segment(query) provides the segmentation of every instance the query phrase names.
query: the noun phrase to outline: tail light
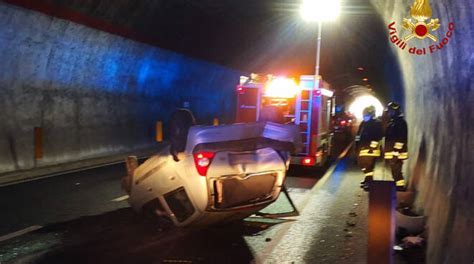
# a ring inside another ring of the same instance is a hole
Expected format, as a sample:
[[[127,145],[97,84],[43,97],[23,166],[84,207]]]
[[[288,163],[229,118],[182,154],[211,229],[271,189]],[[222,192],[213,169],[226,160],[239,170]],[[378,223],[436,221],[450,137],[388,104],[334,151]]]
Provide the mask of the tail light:
[[[347,123],[347,121],[345,120],[341,120],[340,123],[341,126],[345,126]]]
[[[314,157],[304,157],[301,161],[301,165],[307,166],[311,166],[315,164],[316,161]]]
[[[199,152],[194,154],[194,159],[196,168],[198,172],[201,176],[206,176],[207,172],[208,169],[211,163],[213,158],[215,155],[215,153],[211,152]]]

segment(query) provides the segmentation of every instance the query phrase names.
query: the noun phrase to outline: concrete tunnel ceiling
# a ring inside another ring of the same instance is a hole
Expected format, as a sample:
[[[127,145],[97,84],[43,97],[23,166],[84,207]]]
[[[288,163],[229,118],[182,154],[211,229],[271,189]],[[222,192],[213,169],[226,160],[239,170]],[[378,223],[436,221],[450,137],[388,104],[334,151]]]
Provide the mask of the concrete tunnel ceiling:
[[[474,234],[474,179],[472,175],[474,160],[472,153],[474,124],[474,57],[471,46],[474,41],[474,2],[470,0],[431,0],[432,18],[439,18],[440,27],[434,34],[442,41],[452,21],[454,29],[445,45],[431,54],[429,48],[432,44],[429,39],[408,41],[409,47],[426,47],[429,53],[418,55],[409,53],[409,48],[403,49],[390,42],[388,25],[395,21],[396,35],[403,36],[401,24],[404,18],[409,18],[412,1],[384,0],[347,0],[341,17],[337,23],[325,24],[323,31],[322,75],[340,91],[351,85],[361,85],[360,77],[367,77],[374,91],[383,99],[400,101],[404,106],[409,128],[409,148],[410,156],[406,169],[412,190],[417,194],[415,204],[419,212],[428,216],[428,249],[427,263],[471,263],[474,258],[474,237],[465,234]],[[314,61],[316,28],[301,21],[297,13],[297,1],[270,0],[214,1],[170,0],[151,1],[113,0],[82,1],[76,0],[50,0],[34,1],[8,0],[7,2],[44,10],[43,3],[55,6],[49,13],[56,15],[63,7],[147,37],[146,42],[163,48],[249,72],[267,72],[293,74],[313,73]],[[355,69],[360,66],[364,67],[363,75]]]

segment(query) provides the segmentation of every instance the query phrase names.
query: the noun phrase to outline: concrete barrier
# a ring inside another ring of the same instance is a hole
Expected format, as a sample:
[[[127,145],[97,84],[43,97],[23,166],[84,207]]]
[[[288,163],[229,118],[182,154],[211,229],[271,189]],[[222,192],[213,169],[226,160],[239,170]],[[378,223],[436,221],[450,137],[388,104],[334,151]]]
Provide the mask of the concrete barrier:
[[[128,153],[133,150],[157,147],[156,141],[166,139],[166,132],[159,139],[155,133],[157,120],[162,120],[164,133],[171,112],[180,107],[186,102],[200,123],[212,124],[214,116],[224,122],[233,120],[235,105],[234,87],[239,80],[240,72],[178,54],[41,13],[0,2],[0,97],[0,179],[15,172],[22,172],[85,160],[94,159]]]

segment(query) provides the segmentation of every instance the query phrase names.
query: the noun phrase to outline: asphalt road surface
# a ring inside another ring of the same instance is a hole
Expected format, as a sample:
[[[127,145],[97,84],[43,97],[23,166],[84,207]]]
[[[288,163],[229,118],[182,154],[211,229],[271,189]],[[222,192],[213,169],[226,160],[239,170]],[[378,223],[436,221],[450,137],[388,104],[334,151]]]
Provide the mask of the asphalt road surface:
[[[120,180],[125,172],[123,163],[110,166],[43,179],[0,188],[0,209],[2,213],[0,229],[0,263],[14,261],[42,263],[109,263],[113,262],[148,263],[162,262],[177,263],[207,263],[211,260],[221,263],[248,263],[255,259],[255,252],[267,249],[273,237],[271,228],[282,223],[294,221],[294,219],[273,219],[257,217],[250,217],[244,221],[205,229],[194,229],[190,228],[178,229],[165,219],[149,219],[136,214],[128,205],[125,194],[120,187]],[[290,169],[286,184],[290,197],[298,206],[304,204],[308,193],[327,170],[324,168],[316,170]],[[280,195],[279,200],[262,211],[265,213],[280,213],[293,210],[285,195]],[[336,152],[340,152],[346,142],[336,145]]]
[[[148,252],[142,256],[150,256],[148,249],[167,248],[168,252],[161,252],[158,259],[165,260],[200,262],[199,258],[186,258],[185,256],[201,256],[202,260],[208,259],[209,248],[218,248],[227,245],[239,247],[246,244],[242,234],[257,234],[280,221],[273,220],[262,223],[259,219],[241,224],[227,225],[204,230],[176,229],[167,220],[142,219],[130,208],[120,187],[120,178],[124,172],[124,165],[120,164],[107,167],[0,188],[0,208],[2,212],[1,237],[5,238],[20,233],[42,228],[30,234],[29,243],[19,237],[0,242],[4,247],[0,251],[0,260],[12,260],[16,255],[27,255],[30,250],[36,252],[38,246],[49,252],[60,243],[67,245],[64,251],[56,252],[52,255],[46,255],[44,263],[62,263],[76,260],[80,263],[91,262],[109,262],[114,259],[108,250],[101,251],[105,248],[121,248],[126,244],[141,245],[138,250]],[[322,170],[315,173],[297,171],[293,173],[306,174],[287,178],[286,185],[291,197],[297,202],[311,189],[321,176]],[[279,213],[292,210],[285,196],[281,195],[280,199],[264,212],[268,213]],[[231,262],[246,263],[252,259],[253,254],[236,247],[236,256],[229,255]],[[137,258],[136,254],[130,252],[130,256]],[[136,261],[148,262],[147,258]],[[188,251],[199,245],[192,253]],[[131,263],[136,260],[128,259]],[[91,255],[95,259],[88,259]],[[104,257],[103,252],[108,252]]]

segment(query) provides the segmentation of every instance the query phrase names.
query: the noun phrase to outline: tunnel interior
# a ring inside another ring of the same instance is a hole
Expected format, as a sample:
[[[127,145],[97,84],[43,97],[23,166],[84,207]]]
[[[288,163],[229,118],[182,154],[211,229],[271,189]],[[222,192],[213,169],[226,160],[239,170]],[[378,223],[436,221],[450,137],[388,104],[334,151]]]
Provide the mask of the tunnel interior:
[[[42,0],[38,1],[6,0],[0,3],[0,46],[2,50],[0,69],[1,148],[0,173],[17,171],[153,146],[156,120],[167,120],[172,110],[185,104],[190,106],[202,124],[217,117],[226,122],[232,122],[235,105],[234,90],[241,73],[260,72],[290,75],[313,74],[317,26],[299,20],[297,11],[298,1],[245,0],[199,1],[184,0],[130,1]],[[474,20],[472,0],[431,1],[432,18],[439,18],[440,27],[432,33],[440,40],[435,44],[428,38],[410,40],[406,49],[399,48],[390,36],[390,25],[393,21],[397,36],[403,36],[402,20],[410,17],[410,8],[413,3],[423,4],[429,1],[356,0],[343,2],[344,8],[340,20],[323,24],[321,72],[341,98],[345,88],[355,84],[367,87],[385,103],[393,100],[402,104],[409,127],[409,159],[406,169],[410,185],[417,195],[416,204],[418,211],[428,217],[428,263],[472,262],[474,238],[457,239],[465,234],[474,234],[474,180],[471,176],[474,160],[472,155],[474,110],[473,80],[474,76],[474,54],[472,50]],[[45,153],[43,160],[34,159],[34,127],[43,128]],[[421,50],[420,55],[410,52],[410,47]]]

